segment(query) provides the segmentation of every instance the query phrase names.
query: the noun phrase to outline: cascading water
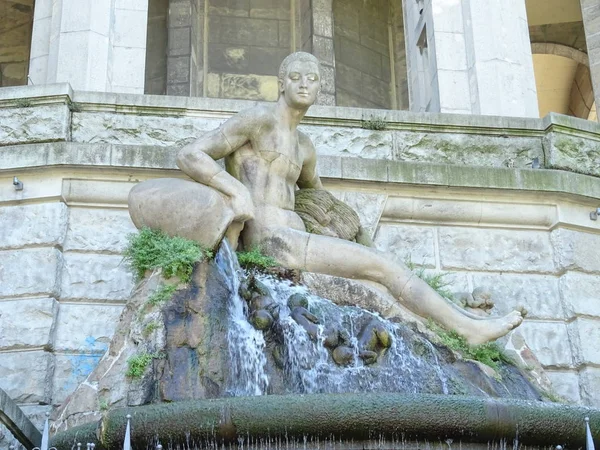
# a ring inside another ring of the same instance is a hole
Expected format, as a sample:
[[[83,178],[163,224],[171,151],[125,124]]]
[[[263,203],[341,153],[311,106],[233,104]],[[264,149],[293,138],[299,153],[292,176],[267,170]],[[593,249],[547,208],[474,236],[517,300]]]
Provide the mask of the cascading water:
[[[229,298],[228,308],[229,312],[228,341],[228,348],[230,359],[230,384],[227,390],[232,396],[242,396],[261,395],[265,394],[269,381],[266,372],[265,341],[262,333],[254,329],[247,319],[248,309],[246,302],[239,297],[240,273],[240,268],[235,254],[225,239],[215,258],[219,270],[223,272],[228,283],[231,294]]]
[[[304,286],[294,284],[288,280],[255,272],[244,273],[240,268],[234,252],[224,243],[216,257],[216,265],[226,283],[228,292],[226,330],[228,365],[223,394],[235,397],[277,394],[392,392],[407,394],[448,394],[490,396],[514,395],[520,398],[537,398],[537,394],[514,367],[503,364],[497,377],[489,377],[478,363],[457,358],[452,352],[432,344],[426,336],[408,324],[388,320],[361,308],[352,306],[339,306],[328,300],[310,294]]]
[[[439,384],[441,392],[447,393],[446,377],[436,358],[428,365],[410,351],[396,325],[378,316],[358,307],[340,307],[330,301],[308,293],[305,287],[293,285],[289,282],[263,276],[258,279],[270,289],[279,309],[279,320],[277,325],[282,329],[284,352],[284,376],[293,383],[287,387],[291,392],[304,393],[381,392],[397,392],[418,393],[424,385],[424,378],[429,378],[429,383]],[[392,337],[391,346],[381,356],[376,364],[368,365],[361,360],[358,337],[362,328],[372,323],[376,323],[387,331]],[[293,319],[287,303],[288,298],[295,294],[300,294],[308,299],[308,310],[317,316],[319,320],[317,339],[312,340],[304,328]],[[348,346],[352,351],[351,362],[344,366],[335,364],[324,344],[327,327],[345,331],[348,337]]]

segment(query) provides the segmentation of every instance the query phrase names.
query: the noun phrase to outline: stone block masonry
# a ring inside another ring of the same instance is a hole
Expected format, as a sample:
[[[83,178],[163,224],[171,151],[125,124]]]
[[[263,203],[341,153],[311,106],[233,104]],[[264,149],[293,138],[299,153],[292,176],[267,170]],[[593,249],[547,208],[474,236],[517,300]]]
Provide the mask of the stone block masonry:
[[[133,285],[133,278],[121,255],[126,245],[128,234],[135,231],[126,209],[69,206],[63,201],[46,201],[5,206],[6,196],[0,200],[0,226],[2,237],[0,241],[0,360],[1,386],[13,399],[22,404],[60,404],[94,368],[110,342],[124,303],[128,298]],[[62,197],[83,199],[68,183],[69,194]]]

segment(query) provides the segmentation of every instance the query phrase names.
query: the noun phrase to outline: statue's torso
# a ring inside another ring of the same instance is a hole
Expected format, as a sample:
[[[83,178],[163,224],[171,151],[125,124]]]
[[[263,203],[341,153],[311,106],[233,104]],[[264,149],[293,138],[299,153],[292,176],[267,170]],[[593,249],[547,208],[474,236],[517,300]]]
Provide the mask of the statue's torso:
[[[284,226],[299,229],[304,229],[302,221],[294,211],[294,192],[302,167],[304,159],[303,152],[298,143],[297,131],[286,129],[273,119],[272,126],[265,126],[247,143],[226,158],[227,171],[246,186],[251,193],[255,208],[255,225],[266,226]]]

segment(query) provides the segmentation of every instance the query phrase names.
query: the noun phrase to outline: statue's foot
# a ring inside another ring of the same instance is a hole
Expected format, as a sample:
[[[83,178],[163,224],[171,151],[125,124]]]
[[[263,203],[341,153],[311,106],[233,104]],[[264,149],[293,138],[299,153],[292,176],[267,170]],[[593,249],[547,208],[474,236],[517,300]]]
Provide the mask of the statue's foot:
[[[466,338],[467,342],[471,345],[480,345],[497,339],[503,336],[521,324],[523,320],[523,316],[520,310],[515,310],[505,316],[473,321],[472,325],[466,330],[455,330]]]

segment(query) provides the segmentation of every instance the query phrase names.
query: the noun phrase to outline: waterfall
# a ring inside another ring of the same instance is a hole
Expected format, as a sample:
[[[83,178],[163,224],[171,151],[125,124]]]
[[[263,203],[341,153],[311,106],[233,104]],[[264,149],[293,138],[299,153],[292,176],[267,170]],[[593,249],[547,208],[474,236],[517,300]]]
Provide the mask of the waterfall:
[[[254,329],[247,319],[248,309],[246,302],[239,296],[240,274],[240,269],[237,258],[226,240],[224,240],[215,259],[220,271],[225,275],[231,293],[228,304],[228,349],[230,361],[230,384],[228,388],[229,394],[235,396],[265,395],[269,382],[266,370],[265,341],[262,332]]]

